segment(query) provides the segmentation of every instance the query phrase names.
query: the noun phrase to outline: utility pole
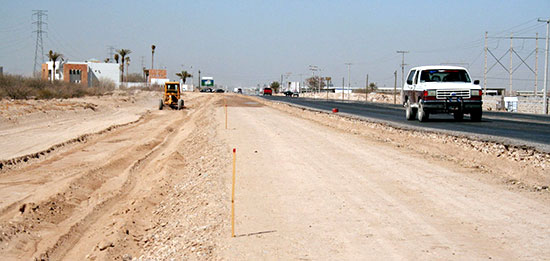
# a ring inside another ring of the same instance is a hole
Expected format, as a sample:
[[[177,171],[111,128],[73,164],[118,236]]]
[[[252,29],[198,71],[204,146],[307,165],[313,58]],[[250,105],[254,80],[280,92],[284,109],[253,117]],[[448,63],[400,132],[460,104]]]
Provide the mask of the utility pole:
[[[302,92],[302,88],[304,88],[303,86],[303,82],[302,78],[303,74],[299,74],[300,78],[300,82],[298,88],[298,93],[301,93]]]
[[[533,92],[534,97],[536,97],[538,89],[538,31],[536,34],[536,40],[535,57],[535,73],[534,90],[534,94]]]
[[[351,83],[350,74],[350,70],[352,63],[345,63],[346,66],[347,64],[348,70],[348,86],[350,91],[350,95],[348,95],[348,101],[350,97],[349,97],[351,94]]]
[[[545,20],[539,19],[538,18],[538,22],[545,22],[547,26],[546,34],[545,63],[544,81],[543,100],[543,114],[548,114],[548,104],[547,95],[548,75],[548,65],[549,45],[549,31],[550,19]]]
[[[201,77],[200,76],[201,72],[202,71],[198,70],[198,87],[200,91],[201,87]]]
[[[145,69],[144,56],[140,56],[141,61],[141,65],[143,76],[145,71]]]
[[[318,76],[319,80],[319,99],[321,99],[321,69],[319,69],[319,78]]]
[[[315,80],[315,71],[319,70],[319,68],[317,66],[313,65],[309,65],[309,70],[312,71],[312,79]],[[312,88],[314,92],[314,88],[316,86],[312,86],[313,88]],[[316,94],[315,97],[316,99]]]
[[[394,95],[393,99],[394,97],[393,101],[395,105],[396,103],[396,95],[397,79],[397,71],[394,71],[394,90],[393,97]]]
[[[325,77],[326,83],[326,88],[327,98],[327,102],[329,99],[329,86],[332,79],[331,77]]]
[[[407,65],[404,61],[404,57],[406,53],[409,53],[409,51],[397,51],[397,53],[401,53],[402,55],[402,61],[401,65],[402,73],[402,79],[401,86],[404,86],[404,69],[405,65]]]
[[[344,101],[345,84],[345,77],[343,77],[342,80],[342,101]]]
[[[510,54],[510,58],[509,77],[509,96],[512,96],[512,89],[513,79],[512,81],[513,73],[513,33],[511,33],[510,38],[510,51],[509,49]]]
[[[367,73],[366,80],[365,97],[365,101],[369,100],[368,99],[368,90],[369,82],[368,80],[369,76]]]
[[[279,85],[279,88],[282,88],[283,84],[283,74],[281,74],[281,81]]]
[[[484,51],[485,55],[484,72],[484,93],[486,96],[487,90],[487,59],[488,47],[487,43],[488,33],[486,30],[485,35],[485,42]]]
[[[33,14],[32,15],[33,19],[37,19],[31,23],[36,25],[36,30],[32,32],[36,33],[36,43],[35,48],[34,67],[33,72],[36,76],[37,72],[37,66],[39,62],[40,64],[44,63],[44,60],[43,34],[46,33],[43,28],[43,25],[47,25],[47,23],[43,21],[43,18],[47,18],[48,14],[47,15],[47,10],[33,10]],[[40,58],[39,60],[38,51],[40,48]]]

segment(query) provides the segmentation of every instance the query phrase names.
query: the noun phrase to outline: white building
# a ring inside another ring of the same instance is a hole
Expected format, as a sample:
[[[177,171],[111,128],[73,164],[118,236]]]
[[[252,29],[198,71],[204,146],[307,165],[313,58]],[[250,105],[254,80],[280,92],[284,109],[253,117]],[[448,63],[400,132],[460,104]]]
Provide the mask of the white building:
[[[93,86],[100,81],[112,81],[118,89],[120,82],[120,65],[115,63],[87,62],[78,62],[58,61],[54,62],[56,66],[55,73],[52,74],[53,67],[53,62],[49,61],[42,65],[42,79],[50,81],[53,74],[54,80],[61,80],[66,82],[81,83],[88,86]]]
[[[119,64],[113,63],[105,63],[87,62],[90,73],[89,76],[89,85],[93,87],[93,84],[103,80],[108,80],[113,81],[117,88],[120,84],[120,73]]]

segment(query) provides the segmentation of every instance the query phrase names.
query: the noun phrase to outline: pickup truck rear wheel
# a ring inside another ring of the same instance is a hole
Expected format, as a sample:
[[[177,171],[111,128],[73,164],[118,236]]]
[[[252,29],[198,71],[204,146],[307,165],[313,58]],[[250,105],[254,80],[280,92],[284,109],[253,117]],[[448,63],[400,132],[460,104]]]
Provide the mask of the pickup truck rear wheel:
[[[406,112],[406,119],[409,120],[414,120],[416,117],[416,111],[415,109],[411,107],[410,102],[407,100],[406,104],[405,102]]]
[[[421,100],[418,102],[419,106],[417,114],[419,122],[424,122],[428,121],[429,117],[429,113],[425,111],[422,104],[422,100]]]

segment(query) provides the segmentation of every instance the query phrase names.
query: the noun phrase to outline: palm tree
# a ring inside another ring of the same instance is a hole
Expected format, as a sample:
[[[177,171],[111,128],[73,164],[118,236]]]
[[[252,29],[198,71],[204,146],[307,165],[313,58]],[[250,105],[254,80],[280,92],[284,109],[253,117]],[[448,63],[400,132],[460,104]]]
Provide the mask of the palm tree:
[[[55,78],[55,74],[56,66],[55,64],[57,59],[62,58],[63,56],[62,54],[55,52],[54,52],[51,50],[50,49],[48,56],[51,62],[52,60],[53,64],[52,79],[52,83],[54,82]]]
[[[151,69],[155,68],[154,67],[154,54],[156,47],[157,46],[153,45],[151,46],[152,52],[152,60]]]
[[[119,54],[114,54],[114,58],[117,64],[119,64]],[[121,65],[119,65],[119,70],[121,70]]]
[[[127,71],[126,69],[126,81],[128,81],[129,66],[130,64],[130,57],[126,57],[125,59]]]
[[[183,71],[179,73],[176,73],[176,76],[180,77],[182,79],[182,83],[185,84],[186,80],[186,78],[189,78],[193,76],[186,71]]]
[[[131,50],[127,49],[119,49],[121,50],[117,50],[117,52],[121,57],[121,82],[123,82],[124,68],[125,56],[130,54],[131,52]]]

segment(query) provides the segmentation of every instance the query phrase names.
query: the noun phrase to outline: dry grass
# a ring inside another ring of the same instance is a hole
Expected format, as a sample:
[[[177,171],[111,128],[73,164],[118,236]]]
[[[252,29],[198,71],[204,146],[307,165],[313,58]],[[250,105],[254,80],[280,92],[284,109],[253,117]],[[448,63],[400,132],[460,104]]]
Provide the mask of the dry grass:
[[[0,98],[23,99],[41,99],[64,98],[82,97],[92,95],[102,95],[107,92],[114,90],[114,84],[110,83],[100,83],[95,86],[91,87],[84,86],[80,84],[70,83],[59,81],[53,83],[40,79],[30,77],[26,77],[18,75],[4,75],[0,77]]]

